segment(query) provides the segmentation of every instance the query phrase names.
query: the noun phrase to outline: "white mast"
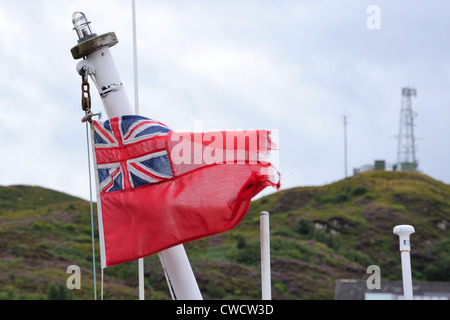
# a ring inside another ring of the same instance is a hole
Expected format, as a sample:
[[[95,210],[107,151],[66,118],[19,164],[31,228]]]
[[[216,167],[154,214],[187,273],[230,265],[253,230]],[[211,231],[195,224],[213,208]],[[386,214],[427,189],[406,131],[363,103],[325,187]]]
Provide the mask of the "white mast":
[[[260,224],[261,258],[261,276],[262,296],[262,300],[272,300],[271,289],[271,275],[270,252],[270,221],[268,212],[265,211],[260,213]]]
[[[98,36],[91,30],[90,23],[82,12],[75,12],[73,15],[73,23],[79,38],[78,43],[71,51],[74,59],[85,59],[77,64],[77,71],[85,70],[95,79],[96,85],[109,118],[136,114],[130,104],[122,82],[116,68],[109,48],[118,43],[116,35],[112,32]],[[201,294],[183,245],[179,245],[159,253],[162,260],[171,283],[176,298],[182,300],[202,300]],[[101,248],[104,248],[104,237],[100,231],[100,238]],[[105,258],[104,253],[101,253],[102,261],[102,270],[106,267],[104,264]],[[99,218],[99,224],[103,223]]]

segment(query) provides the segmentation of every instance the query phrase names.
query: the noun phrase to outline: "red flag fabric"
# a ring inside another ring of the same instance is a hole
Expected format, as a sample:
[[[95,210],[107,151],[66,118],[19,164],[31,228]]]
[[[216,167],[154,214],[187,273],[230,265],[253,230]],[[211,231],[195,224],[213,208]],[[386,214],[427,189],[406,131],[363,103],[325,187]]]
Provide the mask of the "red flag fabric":
[[[268,159],[268,155],[273,147],[270,138],[270,132],[265,130],[231,131],[223,131],[199,133],[176,133],[163,124],[141,116],[123,116],[111,119],[103,123],[94,121],[92,125],[92,136],[95,149],[95,160],[98,190],[98,201],[101,259],[103,268],[138,259],[161,251],[177,245],[227,231],[235,227],[243,218],[247,212],[252,198],[268,186],[280,187],[278,174]]]

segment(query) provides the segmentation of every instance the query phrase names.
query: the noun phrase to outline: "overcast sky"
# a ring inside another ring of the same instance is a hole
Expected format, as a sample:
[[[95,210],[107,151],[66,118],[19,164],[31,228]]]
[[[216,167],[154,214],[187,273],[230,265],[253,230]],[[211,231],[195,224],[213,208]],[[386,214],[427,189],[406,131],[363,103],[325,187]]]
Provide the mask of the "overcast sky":
[[[382,160],[392,163],[396,161],[402,87],[414,85],[419,94],[412,102],[416,116],[419,169],[434,178],[450,183],[449,149],[450,54],[449,50],[450,2],[442,0],[415,1],[313,0],[308,1],[258,0],[208,0],[172,1],[136,0],[141,114],[165,123],[173,129],[194,130],[195,122],[200,120],[204,129],[279,129],[279,170],[282,175],[282,188],[327,184],[344,178],[344,134],[342,118],[345,111],[349,116],[348,137],[349,174],[356,167]],[[71,22],[72,12],[81,10],[88,16],[96,33],[116,32],[120,43],[111,49],[120,74],[133,104],[133,68],[131,0],[0,0],[0,166],[0,185],[28,184],[46,187],[88,199],[89,191],[85,126],[80,121],[83,115],[80,104],[81,85],[70,50],[76,43],[77,37]],[[373,4],[380,12],[379,29],[368,29],[373,17],[367,10]],[[93,89],[93,111],[103,111],[102,102]]]

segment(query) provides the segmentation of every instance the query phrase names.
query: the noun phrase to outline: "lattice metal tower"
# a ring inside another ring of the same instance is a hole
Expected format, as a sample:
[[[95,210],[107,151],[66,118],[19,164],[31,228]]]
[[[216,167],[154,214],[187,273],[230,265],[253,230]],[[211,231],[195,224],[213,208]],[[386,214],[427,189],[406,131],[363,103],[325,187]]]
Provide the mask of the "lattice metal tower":
[[[414,130],[414,120],[416,116],[412,109],[412,97],[417,97],[417,89],[407,87],[402,89],[402,101],[400,121],[400,129],[398,139],[398,165],[400,170],[416,171],[418,164],[416,156],[416,150]]]

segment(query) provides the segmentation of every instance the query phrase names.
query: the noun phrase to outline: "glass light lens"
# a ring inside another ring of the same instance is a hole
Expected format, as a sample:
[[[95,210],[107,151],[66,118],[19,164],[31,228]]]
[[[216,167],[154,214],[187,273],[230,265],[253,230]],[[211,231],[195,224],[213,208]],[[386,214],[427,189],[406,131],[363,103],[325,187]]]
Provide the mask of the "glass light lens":
[[[72,20],[74,27],[74,31],[75,29],[80,40],[81,39],[90,36],[94,35],[90,26],[91,21],[88,21],[84,13],[80,12],[75,12],[73,15]]]

